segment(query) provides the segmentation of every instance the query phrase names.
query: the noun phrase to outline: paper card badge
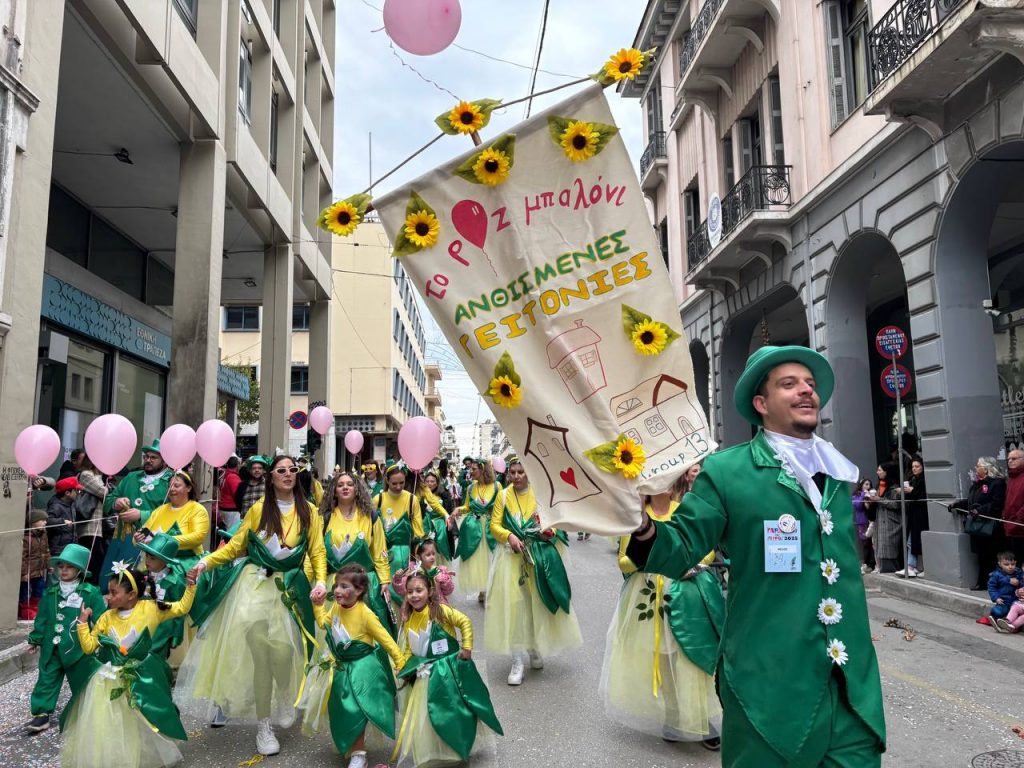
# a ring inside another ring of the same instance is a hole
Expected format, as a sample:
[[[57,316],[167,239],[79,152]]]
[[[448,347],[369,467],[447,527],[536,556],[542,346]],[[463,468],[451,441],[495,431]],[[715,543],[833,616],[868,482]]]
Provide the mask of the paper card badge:
[[[680,473],[715,449],[694,386],[690,356],[671,285],[635,173],[600,85],[593,85],[489,142],[373,202],[405,271],[524,462],[539,503],[542,523],[610,535],[625,534],[637,526],[641,493],[666,492]]]

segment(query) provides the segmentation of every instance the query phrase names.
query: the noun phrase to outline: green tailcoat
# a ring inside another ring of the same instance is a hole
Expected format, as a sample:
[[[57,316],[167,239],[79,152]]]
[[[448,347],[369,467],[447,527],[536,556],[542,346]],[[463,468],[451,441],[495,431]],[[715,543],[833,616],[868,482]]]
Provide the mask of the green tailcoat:
[[[806,740],[817,711],[825,702],[834,664],[825,649],[832,639],[843,642],[850,659],[838,670],[845,676],[849,705],[885,745],[885,728],[878,663],[871,639],[865,593],[860,568],[849,485],[827,476],[821,507],[832,515],[833,532],[826,536],[811,502],[795,478],[783,469],[762,431],[751,441],[710,456],[676,514],[666,523],[655,523],[657,534],[643,570],[678,578],[720,544],[730,555],[731,564],[726,621],[723,632],[721,671],[759,735],[784,757],[793,760]],[[802,556],[800,573],[765,573],[764,521],[776,521],[787,512],[800,522]],[[839,601],[843,613],[839,622],[828,626],[818,620],[818,605],[826,597]],[[821,572],[825,559],[834,560],[841,573],[831,586]]]
[[[181,644],[184,637],[186,617],[181,617],[163,621],[153,634],[152,645],[152,653],[166,660],[171,650]],[[168,564],[168,572],[161,580],[158,585],[157,598],[167,603],[174,603],[181,599],[184,595],[187,585],[184,571],[181,565]],[[160,596],[162,590],[164,596]]]
[[[90,608],[97,619],[107,610],[106,604],[98,588],[86,582],[80,582],[74,593],[83,600],[81,604],[69,606],[56,583],[48,586],[41,597],[33,627],[27,639],[30,644],[39,646],[39,666],[44,666],[52,656],[58,656],[63,667],[67,669],[84,657],[78,638],[75,623],[83,606]],[[59,644],[53,642],[59,636]]]

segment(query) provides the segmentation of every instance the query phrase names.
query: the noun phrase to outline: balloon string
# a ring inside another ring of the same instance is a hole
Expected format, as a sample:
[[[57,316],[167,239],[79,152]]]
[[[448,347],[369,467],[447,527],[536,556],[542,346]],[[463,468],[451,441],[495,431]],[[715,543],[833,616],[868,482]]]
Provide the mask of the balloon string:
[[[402,66],[408,68],[422,80],[427,83],[434,86],[438,90],[451,96],[458,102],[460,99],[453,92],[429,78],[425,76],[414,67],[406,62],[398,52],[395,47],[390,37],[388,43],[393,55],[398,59]]]
[[[492,270],[497,278],[498,274],[494,266],[494,265],[486,251],[482,247],[480,252],[483,252]]]

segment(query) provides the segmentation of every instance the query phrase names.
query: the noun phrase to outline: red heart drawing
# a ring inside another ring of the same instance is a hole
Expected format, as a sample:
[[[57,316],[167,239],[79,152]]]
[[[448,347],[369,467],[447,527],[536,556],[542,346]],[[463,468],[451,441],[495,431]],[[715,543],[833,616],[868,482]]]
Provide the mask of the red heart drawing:
[[[560,477],[563,481],[572,486],[578,490],[578,487],[575,478],[575,474],[574,469],[570,467],[566,470],[560,471]]]

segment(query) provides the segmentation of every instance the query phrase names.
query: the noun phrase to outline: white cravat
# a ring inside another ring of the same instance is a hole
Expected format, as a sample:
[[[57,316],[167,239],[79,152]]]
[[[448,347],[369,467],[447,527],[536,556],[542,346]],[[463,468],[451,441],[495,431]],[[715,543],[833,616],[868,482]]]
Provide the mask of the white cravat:
[[[813,479],[814,475],[820,472],[838,480],[854,483],[859,479],[859,470],[851,461],[844,456],[829,442],[814,434],[808,439],[795,438],[770,431],[766,429],[764,433],[777,458],[781,461],[785,469],[796,478],[807,494],[817,512],[821,513],[822,496]]]

